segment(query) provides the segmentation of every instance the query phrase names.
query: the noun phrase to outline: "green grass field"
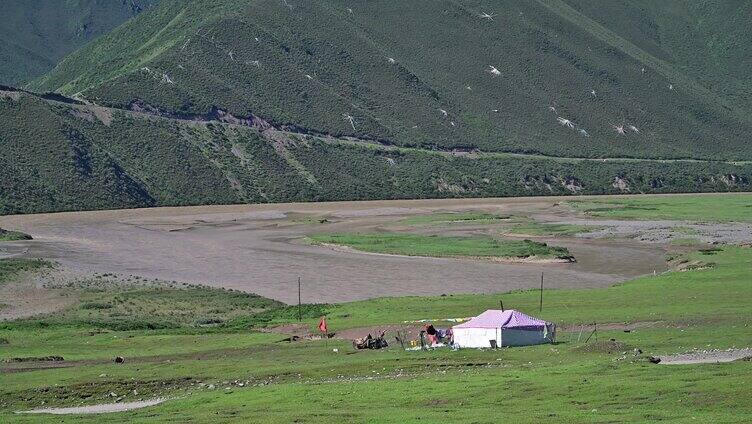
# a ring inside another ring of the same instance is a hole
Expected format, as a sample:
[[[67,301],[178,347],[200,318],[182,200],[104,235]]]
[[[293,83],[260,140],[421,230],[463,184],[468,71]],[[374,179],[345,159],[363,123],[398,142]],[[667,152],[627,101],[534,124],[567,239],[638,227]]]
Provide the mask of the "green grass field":
[[[398,221],[397,225],[423,226],[427,225],[442,226],[453,226],[458,224],[485,225],[493,225],[500,229],[500,233],[510,235],[549,236],[568,236],[597,229],[597,227],[571,224],[554,224],[538,222],[525,217],[479,212],[457,212],[453,213],[437,213],[411,216]]]
[[[72,362],[65,368],[3,373],[0,389],[0,420],[7,422],[60,422],[60,416],[18,415],[12,411],[43,405],[72,405],[165,396],[174,398],[160,406],[107,416],[110,422],[190,421],[203,422],[259,421],[268,422],[398,422],[437,421],[488,422],[502,419],[515,422],[654,422],[743,422],[752,419],[752,410],[747,401],[752,391],[746,383],[752,370],[751,361],[715,365],[659,366],[632,355],[632,349],[641,348],[646,355],[684,352],[693,349],[752,346],[749,270],[752,265],[752,248],[725,247],[711,254],[693,253],[684,260],[714,262],[713,268],[643,278],[606,289],[546,290],[543,311],[537,312],[538,292],[525,291],[493,295],[388,298],[326,306],[331,330],[412,320],[469,316],[497,305],[500,297],[506,305],[571,327],[581,323],[649,322],[654,324],[625,333],[619,330],[599,330],[598,341],[585,345],[576,332],[559,332],[558,344],[487,351],[477,350],[408,352],[397,349],[353,353],[348,341],[279,342],[284,337],[230,325],[202,329],[186,321],[179,329],[106,330],[94,322],[82,322],[69,313],[59,314],[56,323],[35,319],[0,325],[0,358],[59,355]],[[99,416],[73,416],[64,421],[98,422]],[[126,364],[116,366],[110,359],[116,355],[126,356]],[[319,318],[311,314],[303,323],[314,327]],[[136,296],[130,299],[137,304],[148,304],[149,300]]]
[[[330,244],[350,247],[365,252],[395,254],[413,256],[448,257],[509,258],[517,258],[566,259],[571,257],[566,248],[550,246],[544,243],[527,240],[516,240],[498,239],[486,236],[455,237],[451,236],[409,234],[403,233],[388,233],[368,234],[354,233],[352,234],[322,234],[309,236],[308,240],[315,244]]]
[[[544,295],[544,317],[558,323],[659,321],[692,323],[710,320],[721,322],[725,319],[742,316],[747,307],[745,298],[752,290],[746,279],[752,263],[752,248],[727,247],[720,251],[697,252],[686,256],[680,255],[676,262],[704,264],[712,264],[712,269],[688,272],[670,272],[664,275],[646,277],[604,289],[579,289],[546,291]],[[538,291],[523,291],[494,295],[450,295],[439,297],[408,297],[376,299],[333,306],[329,313],[333,327],[360,327],[375,322],[399,322],[404,319],[435,319],[473,316],[480,310],[498,308],[500,298],[507,308],[516,308],[533,314],[538,312]]]
[[[657,219],[707,221],[752,221],[752,194],[746,193],[741,193],[737,195],[702,195],[632,197],[622,199],[580,200],[566,202],[576,209],[590,215],[600,217],[634,219]]]
[[[253,295],[205,287],[138,280],[117,284],[101,275],[51,289],[67,291],[78,300],[65,310],[50,315],[0,323],[0,423],[101,422],[102,416],[63,416],[15,414],[29,408],[103,403],[169,397],[163,405],[105,416],[109,422],[269,422],[273,423],[378,422],[566,422],[589,423],[620,422],[750,422],[752,415],[750,379],[752,360],[720,364],[653,365],[645,357],[700,350],[752,347],[752,283],[752,248],[727,245],[687,252],[685,247],[668,255],[673,270],[600,289],[546,289],[541,312],[538,290],[488,294],[392,297],[328,305],[304,305],[302,325],[314,332],[320,316],[327,316],[330,332],[368,327],[420,325],[407,322],[430,319],[439,327],[451,325],[446,319],[472,316],[500,304],[555,322],[559,328],[556,344],[494,350],[463,350],[403,351],[388,333],[392,348],[380,351],[354,351],[348,339],[288,341],[286,335],[263,332],[262,328],[280,324],[297,324],[297,309]],[[10,284],[19,276],[51,265],[44,261],[0,259],[0,286]],[[707,208],[695,215],[707,220],[720,220],[744,210],[743,196],[722,196],[717,201],[729,207]],[[666,210],[693,210],[682,198],[644,198]],[[588,331],[581,335],[579,329],[598,322],[599,332],[586,343]],[[66,361],[51,364],[30,359],[61,355]],[[125,356],[125,364],[114,364],[112,357]],[[617,325],[633,324],[628,333]],[[435,241],[423,243],[438,248]]]

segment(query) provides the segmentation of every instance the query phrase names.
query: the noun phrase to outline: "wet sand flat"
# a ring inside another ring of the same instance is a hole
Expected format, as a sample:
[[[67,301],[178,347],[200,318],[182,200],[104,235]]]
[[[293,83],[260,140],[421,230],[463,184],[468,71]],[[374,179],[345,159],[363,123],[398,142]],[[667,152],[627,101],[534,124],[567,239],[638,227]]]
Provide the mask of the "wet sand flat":
[[[303,236],[317,232],[374,231],[389,225],[405,216],[440,211],[481,210],[502,213],[550,214],[560,197],[543,198],[461,199],[246,205],[164,208],[10,216],[0,217],[0,227],[18,229],[32,234],[36,240],[2,245],[8,253],[28,249],[24,256],[52,258],[74,271],[111,273],[206,284],[251,292],[290,303],[297,302],[297,277],[303,279],[303,302],[338,302],[384,296],[495,292],[538,287],[543,271],[547,287],[603,287],[640,275],[665,270],[665,247],[623,240],[547,239],[549,243],[568,247],[578,260],[575,264],[496,263],[468,260],[367,255],[356,252],[345,252],[299,243]],[[297,214],[328,217],[328,223],[290,220]]]

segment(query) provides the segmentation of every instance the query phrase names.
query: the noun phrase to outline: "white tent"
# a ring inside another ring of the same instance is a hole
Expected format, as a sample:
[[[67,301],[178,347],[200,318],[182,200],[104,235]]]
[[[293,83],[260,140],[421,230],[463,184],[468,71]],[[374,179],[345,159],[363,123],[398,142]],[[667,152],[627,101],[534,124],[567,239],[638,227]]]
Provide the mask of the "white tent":
[[[555,324],[532,317],[515,310],[488,310],[467,322],[452,327],[454,343],[461,348],[489,348],[494,344],[498,347],[507,346],[519,346],[552,343],[555,339]]]

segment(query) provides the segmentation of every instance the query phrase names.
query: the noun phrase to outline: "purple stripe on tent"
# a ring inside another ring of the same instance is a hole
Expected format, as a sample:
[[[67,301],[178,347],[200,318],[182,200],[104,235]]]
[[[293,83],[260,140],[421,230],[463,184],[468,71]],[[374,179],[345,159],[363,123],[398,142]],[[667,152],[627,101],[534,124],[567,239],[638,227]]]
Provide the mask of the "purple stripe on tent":
[[[465,323],[454,326],[453,328],[492,328],[513,329],[536,330],[541,330],[547,325],[547,321],[532,317],[515,310],[487,310],[476,317]]]

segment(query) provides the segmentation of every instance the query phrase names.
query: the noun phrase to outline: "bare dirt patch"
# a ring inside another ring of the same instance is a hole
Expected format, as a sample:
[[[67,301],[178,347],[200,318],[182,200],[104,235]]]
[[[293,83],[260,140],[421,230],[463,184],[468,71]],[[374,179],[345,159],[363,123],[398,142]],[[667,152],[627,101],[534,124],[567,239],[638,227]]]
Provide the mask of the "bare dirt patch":
[[[260,330],[261,332],[278,334],[287,335],[304,339],[311,338],[314,334],[310,331],[309,327],[304,324],[286,324],[277,326],[264,328]]]
[[[148,400],[132,402],[128,402],[101,404],[84,406],[60,408],[45,408],[22,411],[17,411],[18,414],[42,414],[65,415],[94,414],[121,412],[157,405],[166,401],[166,398],[157,398]]]
[[[13,101],[19,101],[21,97],[21,92],[11,91],[0,90],[0,100],[7,98],[12,100]]]
[[[77,297],[63,290],[50,290],[45,286],[54,280],[69,278],[67,271],[53,270],[45,270],[37,272],[24,274],[15,280],[0,286],[0,298],[2,302],[0,309],[0,321],[31,317],[37,315],[51,313],[62,309],[74,303]]]
[[[691,239],[701,243],[718,244],[743,244],[752,242],[752,224],[739,222],[721,223],[696,223],[680,221],[656,220],[649,221],[597,219],[588,219],[575,218],[564,221],[553,222],[557,224],[570,224],[600,227],[596,230],[578,234],[574,237],[597,239],[612,238],[628,238],[645,243],[660,244],[678,240]]]
[[[392,346],[400,344],[395,338],[399,334],[405,334],[405,344],[409,340],[415,340],[419,338],[419,333],[424,328],[420,325],[382,325],[380,326],[373,326],[353,328],[335,332],[335,338],[346,340],[353,340],[357,338],[365,337],[369,334],[375,337],[385,331],[385,337],[388,343]]]
[[[113,120],[112,112],[111,109],[98,106],[92,106],[91,109],[94,114],[97,118],[101,122],[106,126],[110,126]]]
[[[671,365],[696,364],[709,363],[723,363],[752,358],[752,348],[746,348],[742,349],[714,350],[702,350],[681,354],[660,356],[660,364]]]
[[[359,338],[365,337],[370,334],[375,337],[385,331],[385,337],[390,346],[398,346],[399,342],[396,338],[400,333],[404,339],[406,346],[409,340],[417,340],[424,325],[412,324],[405,324],[401,325],[391,324],[352,328],[340,330],[335,329],[331,329],[330,337],[337,339],[350,341]],[[277,333],[282,335],[286,335],[291,337],[290,341],[301,340],[319,339],[322,335],[311,332],[310,328],[303,324],[287,324],[278,326],[266,328],[261,330],[262,332]]]

